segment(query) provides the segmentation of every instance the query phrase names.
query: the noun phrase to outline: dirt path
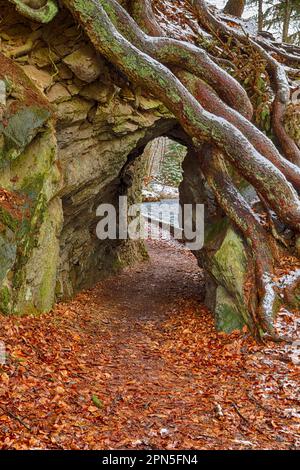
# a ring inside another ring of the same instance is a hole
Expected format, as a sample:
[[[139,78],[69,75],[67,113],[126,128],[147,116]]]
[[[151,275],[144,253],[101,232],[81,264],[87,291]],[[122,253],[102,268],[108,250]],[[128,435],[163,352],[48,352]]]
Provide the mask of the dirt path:
[[[246,333],[227,335],[215,333],[211,314],[202,305],[203,286],[201,274],[192,255],[177,244],[161,241],[149,243],[151,261],[129,269],[120,275],[99,283],[94,289],[78,295],[74,301],[58,305],[54,312],[41,318],[23,318],[18,321],[0,317],[1,338],[6,344],[9,361],[0,371],[0,442],[4,448],[123,449],[260,449],[294,449],[300,447],[299,380],[299,368],[291,362],[290,357],[282,345],[257,346]],[[291,316],[283,312],[282,318],[288,323],[293,321]]]

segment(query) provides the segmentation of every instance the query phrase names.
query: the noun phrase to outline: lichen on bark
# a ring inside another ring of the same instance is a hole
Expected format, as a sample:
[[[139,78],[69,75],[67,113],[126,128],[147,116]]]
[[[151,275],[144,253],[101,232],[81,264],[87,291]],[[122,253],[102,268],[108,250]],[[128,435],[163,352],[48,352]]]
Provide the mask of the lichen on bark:
[[[56,0],[8,0],[13,4],[14,4],[18,12],[31,20],[41,23],[49,23],[56,15],[58,11],[58,4]]]

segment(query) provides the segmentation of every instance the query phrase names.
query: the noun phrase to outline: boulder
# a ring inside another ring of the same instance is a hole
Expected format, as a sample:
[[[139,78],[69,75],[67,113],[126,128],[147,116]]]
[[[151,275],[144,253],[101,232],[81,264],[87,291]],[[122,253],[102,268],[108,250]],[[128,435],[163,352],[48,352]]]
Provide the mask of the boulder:
[[[66,87],[64,86],[60,83],[57,83],[51,87],[47,94],[47,97],[51,103],[62,103],[62,102],[70,100],[72,96]]]
[[[100,75],[103,68],[103,63],[92,47],[87,45],[81,47],[71,54],[67,56],[63,60],[64,64],[66,64],[78,78],[84,82],[91,83],[97,79]]]
[[[39,88],[43,91],[46,89],[51,86],[53,80],[51,75],[47,71],[39,69],[36,67],[32,65],[25,65],[24,64],[23,69],[30,79],[34,81]]]

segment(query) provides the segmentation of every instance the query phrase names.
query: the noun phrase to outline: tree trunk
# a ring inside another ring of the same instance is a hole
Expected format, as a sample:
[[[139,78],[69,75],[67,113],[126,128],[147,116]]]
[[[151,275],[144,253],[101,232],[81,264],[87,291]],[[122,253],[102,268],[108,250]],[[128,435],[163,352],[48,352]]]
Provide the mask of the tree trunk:
[[[258,31],[263,31],[264,27],[264,23],[263,8],[263,0],[258,0]]]
[[[291,0],[285,0],[284,11],[284,18],[282,36],[282,41],[286,43],[290,42],[289,41],[289,32],[290,22],[292,10]]]
[[[224,9],[224,13],[229,14],[233,16],[235,16],[239,18],[243,15],[245,7],[245,0],[228,0],[226,5]]]
[[[149,143],[146,148],[144,153],[144,157],[147,161],[146,177],[148,181],[159,174],[160,169],[163,158],[166,152],[166,137],[160,137]]]

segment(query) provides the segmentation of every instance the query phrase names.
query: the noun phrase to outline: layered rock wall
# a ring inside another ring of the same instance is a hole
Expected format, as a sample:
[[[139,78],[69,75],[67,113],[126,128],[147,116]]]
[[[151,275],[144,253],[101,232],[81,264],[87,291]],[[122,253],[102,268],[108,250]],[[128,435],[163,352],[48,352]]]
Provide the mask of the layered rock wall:
[[[122,241],[100,241],[96,236],[97,215],[96,210],[100,203],[112,203],[118,206],[118,195],[128,195],[130,202],[139,202],[144,162],[139,156],[147,142],[167,131],[174,125],[174,121],[160,102],[141,94],[141,90],[132,88],[126,80],[97,54],[67,11],[61,11],[54,21],[48,25],[35,24],[15,12],[14,7],[5,1],[0,1],[3,20],[1,24],[1,57],[0,78],[5,86],[5,100],[2,104],[1,169],[0,183],[3,203],[1,211],[2,223],[0,246],[2,262],[0,282],[1,286],[0,309],[5,313],[49,310],[55,299],[69,297],[82,288],[90,286],[100,278],[145,255],[142,243]],[[36,103],[29,107],[24,98],[26,87],[30,88],[29,94]],[[7,73],[10,67],[14,73]],[[23,77],[17,83],[17,76]],[[6,222],[11,217],[13,222]]]

